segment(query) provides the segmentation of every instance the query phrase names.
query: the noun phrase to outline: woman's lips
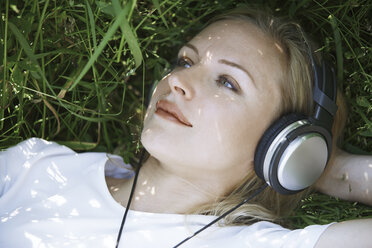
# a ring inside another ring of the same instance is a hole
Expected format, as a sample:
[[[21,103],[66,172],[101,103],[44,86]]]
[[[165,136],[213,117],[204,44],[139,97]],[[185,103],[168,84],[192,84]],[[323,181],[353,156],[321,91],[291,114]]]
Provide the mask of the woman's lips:
[[[192,125],[186,118],[175,104],[166,100],[159,100],[156,105],[156,109],[155,113],[164,118],[175,122],[179,124],[185,125],[189,127],[192,127]]]

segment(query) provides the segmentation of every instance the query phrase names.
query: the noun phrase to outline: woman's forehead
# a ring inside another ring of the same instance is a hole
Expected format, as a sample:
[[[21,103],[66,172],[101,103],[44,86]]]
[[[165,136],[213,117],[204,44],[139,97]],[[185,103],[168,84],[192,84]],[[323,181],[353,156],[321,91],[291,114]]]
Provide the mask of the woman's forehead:
[[[245,56],[249,55],[268,56],[276,56],[278,57],[283,55],[283,48],[275,41],[256,27],[256,26],[245,20],[226,19],[228,20],[221,20],[211,24],[194,37],[189,43],[192,46],[196,47],[197,52],[201,53],[214,48],[222,53],[227,52],[236,52],[237,55]]]
[[[228,19],[226,20],[221,20],[211,24],[205,28],[198,34],[193,38],[191,42],[203,42],[207,43],[211,41],[221,41],[227,42],[226,45],[232,42],[253,41],[251,42],[260,41],[268,41],[268,37],[255,26],[247,21],[241,20]]]

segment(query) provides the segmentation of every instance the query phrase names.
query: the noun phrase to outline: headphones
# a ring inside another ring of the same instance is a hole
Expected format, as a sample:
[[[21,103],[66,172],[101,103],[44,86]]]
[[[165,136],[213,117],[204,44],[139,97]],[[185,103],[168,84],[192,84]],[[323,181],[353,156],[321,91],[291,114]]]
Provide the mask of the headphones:
[[[291,113],[281,117],[272,124],[264,133],[256,148],[254,160],[254,168],[258,177],[262,179],[277,192],[281,194],[293,194],[305,189],[314,183],[321,175],[325,168],[330,156],[332,147],[332,135],[331,131],[335,114],[337,110],[336,98],[337,92],[337,87],[334,69],[323,60],[320,65],[315,63],[310,51],[309,56],[314,74],[313,83],[313,91],[314,111],[312,116],[307,116],[297,113]]]

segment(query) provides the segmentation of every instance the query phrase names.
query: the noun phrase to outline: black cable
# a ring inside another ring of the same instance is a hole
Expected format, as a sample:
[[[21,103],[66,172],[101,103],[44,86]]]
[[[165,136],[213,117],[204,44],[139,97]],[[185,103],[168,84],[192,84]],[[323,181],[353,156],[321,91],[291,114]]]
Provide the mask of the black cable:
[[[221,219],[225,217],[229,214],[234,211],[241,206],[255,197],[263,191],[268,185],[266,183],[263,185],[254,192],[246,199],[245,199],[240,203],[226,212],[203,227],[197,231],[192,235],[186,238],[175,246],[172,248],[176,248],[178,247],[198,234],[217,222]]]
[[[176,248],[178,247],[198,234],[214,224],[235,210],[255,197],[263,191],[268,185],[264,184],[254,192],[247,198],[243,200],[243,201],[232,208],[203,227],[201,228],[192,235],[186,238],[179,243],[175,246],[172,248]],[[135,176],[133,182],[129,198],[127,204],[126,208],[121,224],[117,238],[116,246],[114,247],[118,248],[124,226],[126,219],[130,206],[134,193],[139,173],[139,171],[142,165],[145,153],[145,149],[143,149],[140,156],[139,162],[136,168]]]
[[[116,245],[115,247],[118,248],[121,237],[122,231],[123,230],[126,219],[130,206],[134,193],[136,185],[137,179],[138,179],[139,171],[142,165],[145,153],[145,149],[143,149],[140,156],[139,163],[137,164],[134,178],[130,194],[127,204],[126,208],[121,224],[117,238]]]

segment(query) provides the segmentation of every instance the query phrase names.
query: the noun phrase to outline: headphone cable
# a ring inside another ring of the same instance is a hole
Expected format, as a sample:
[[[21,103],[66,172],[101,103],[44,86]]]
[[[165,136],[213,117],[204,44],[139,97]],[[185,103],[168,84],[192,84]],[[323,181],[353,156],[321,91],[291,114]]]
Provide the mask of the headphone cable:
[[[137,164],[134,178],[130,194],[125,211],[121,224],[117,238],[116,245],[115,247],[118,248],[119,246],[119,244],[126,219],[130,206],[134,193],[138,177],[141,166],[142,166],[143,160],[145,156],[145,149],[142,149],[140,156],[139,163]]]
[[[201,228],[192,235],[186,238],[172,248],[176,248],[178,247],[198,234],[214,224],[234,211],[238,208],[252,199],[262,192],[268,185],[265,183],[255,191],[247,198],[232,208],[203,227]]]

